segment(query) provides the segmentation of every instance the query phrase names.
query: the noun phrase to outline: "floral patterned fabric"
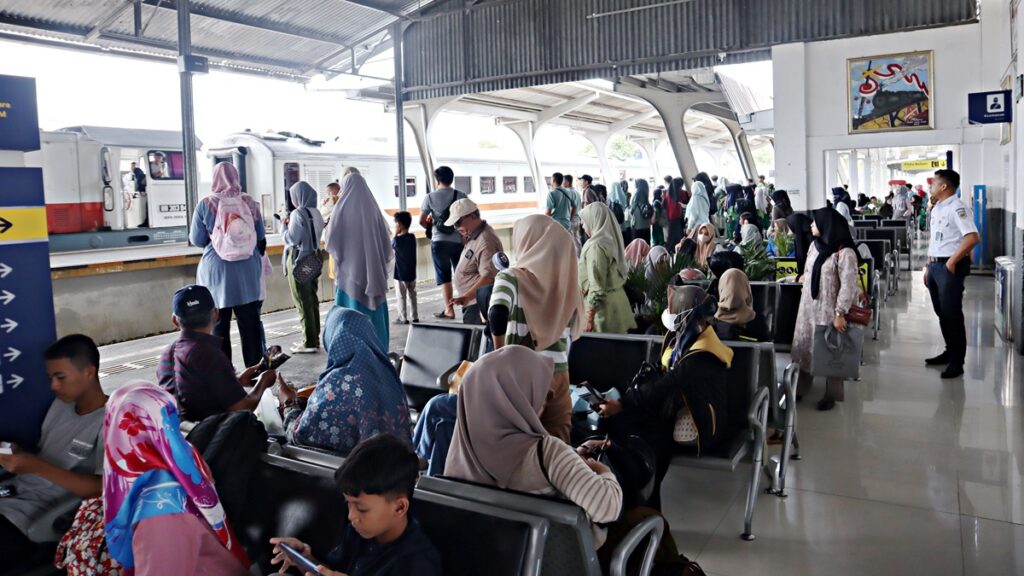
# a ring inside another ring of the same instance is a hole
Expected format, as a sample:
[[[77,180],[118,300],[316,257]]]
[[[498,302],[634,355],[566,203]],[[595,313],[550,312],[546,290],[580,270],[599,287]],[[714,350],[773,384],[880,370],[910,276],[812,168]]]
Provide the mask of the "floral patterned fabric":
[[[189,513],[203,521],[223,545],[243,566],[248,567],[250,562],[233,532],[219,500],[210,471],[200,455],[180,431],[180,423],[174,398],[156,384],[136,380],[117,390],[109,399],[104,422],[105,455],[103,495],[106,541],[111,556],[124,567],[125,575],[134,575],[133,537],[136,525],[143,520],[161,515]]]
[[[347,455],[359,442],[378,434],[391,434],[411,445],[411,422],[403,388],[397,374],[381,344],[370,321],[364,314],[348,308],[334,307],[327,316],[323,338],[328,357],[328,363],[304,410],[292,409],[285,414],[285,423],[290,441]]]
[[[846,313],[855,302],[860,292],[857,281],[858,277],[858,263],[856,255],[852,249],[846,248],[832,255],[822,268],[821,273],[819,299],[813,299],[811,292],[811,271],[819,255],[817,247],[812,243],[808,253],[800,303],[791,351],[791,358],[805,372],[811,373],[814,332],[815,325],[832,325],[836,312]]]
[[[124,573],[119,564],[111,558],[106,546],[104,524],[103,501],[100,496],[83,501],[76,513],[72,526],[62,538],[57,548],[54,563],[55,567],[65,569],[69,576],[120,576]]]

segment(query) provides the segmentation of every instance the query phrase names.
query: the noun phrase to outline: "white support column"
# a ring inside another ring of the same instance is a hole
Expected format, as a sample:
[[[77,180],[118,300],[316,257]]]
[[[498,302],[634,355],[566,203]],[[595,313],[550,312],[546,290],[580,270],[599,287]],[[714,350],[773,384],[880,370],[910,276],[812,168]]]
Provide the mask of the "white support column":
[[[729,131],[737,151],[740,162],[746,176],[756,181],[758,174],[756,163],[749,146],[749,142],[745,133],[738,122],[722,119],[722,122]]]
[[[507,124],[505,126],[516,134],[523,148],[527,161],[528,166],[535,182],[535,188],[538,192],[537,196],[538,208],[544,208],[546,205],[546,191],[544,185],[545,180],[538,163],[535,152],[535,141],[536,133],[535,124],[532,120]]]
[[[838,152],[834,150],[829,150],[825,152],[825,184],[826,188],[824,192],[826,196],[830,196],[830,191],[832,187],[836,185],[837,175],[839,163]]]
[[[874,193],[873,188],[874,181],[873,176],[873,168],[874,156],[871,149],[867,149],[864,160],[864,177],[862,186],[858,193],[862,193],[869,196]],[[856,199],[857,195],[854,195],[854,199]]]
[[[619,81],[614,86],[614,91],[641,98],[651,104],[662,118],[681,174],[688,184],[692,186],[692,179],[699,171],[684,126],[684,114],[695,104],[707,102],[727,102],[725,95],[718,91],[702,92],[669,92],[655,88],[646,87]]]
[[[859,150],[854,149],[850,152],[849,159],[849,191],[852,196],[855,197],[860,188]]]
[[[413,135],[425,174],[425,184],[428,191],[434,186],[433,173],[436,167],[436,162],[431,145],[433,128],[438,115],[449,105],[459,98],[440,98],[407,103],[404,107],[404,117],[413,133]]]
[[[613,174],[613,170],[607,156],[607,146],[611,139],[611,134],[606,132],[583,131],[583,136],[593,145],[596,150],[602,175],[602,183],[606,186],[610,188],[612,182],[617,181],[617,177]]]
[[[643,139],[634,141],[643,149],[648,161],[651,172],[651,177],[654,178],[655,182],[658,182],[660,178],[660,173],[657,161],[657,147],[664,140],[651,138],[652,139]]]

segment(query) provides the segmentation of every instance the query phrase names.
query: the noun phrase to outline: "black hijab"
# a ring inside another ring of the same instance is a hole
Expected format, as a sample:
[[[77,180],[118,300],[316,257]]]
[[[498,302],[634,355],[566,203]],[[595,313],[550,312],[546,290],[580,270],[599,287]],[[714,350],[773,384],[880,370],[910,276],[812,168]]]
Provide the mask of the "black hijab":
[[[689,257],[694,258],[696,253],[697,247],[696,241],[692,238],[689,237],[682,240],[677,251],[677,254],[691,256]]]
[[[715,188],[711,181],[710,177],[704,172],[699,172],[695,177],[694,175],[694,180],[703,183],[709,199],[713,197]]]
[[[826,260],[843,248],[853,248],[854,244],[849,225],[845,218],[838,212],[831,208],[823,208],[812,211],[813,221],[819,231],[819,236],[813,241],[818,253],[812,273],[811,288],[812,297],[816,300],[819,294],[821,271]]]
[[[791,209],[791,202],[787,192],[784,190],[780,189],[773,192],[771,196],[772,201],[777,205],[784,206]]]
[[[865,194],[861,193],[858,195],[857,206],[858,208],[862,208],[868,205],[870,201],[868,197]]]
[[[812,219],[804,213],[794,213],[787,217],[787,222],[794,235],[794,244],[796,255],[798,274],[804,273],[808,249],[814,240],[811,228]]]
[[[737,184],[730,184],[726,186],[726,188],[728,194],[727,203],[727,207],[733,207],[740,198],[743,190],[741,185]]]
[[[685,181],[681,178],[673,178],[668,190],[669,196],[674,202],[685,204],[686,200],[684,197]]]

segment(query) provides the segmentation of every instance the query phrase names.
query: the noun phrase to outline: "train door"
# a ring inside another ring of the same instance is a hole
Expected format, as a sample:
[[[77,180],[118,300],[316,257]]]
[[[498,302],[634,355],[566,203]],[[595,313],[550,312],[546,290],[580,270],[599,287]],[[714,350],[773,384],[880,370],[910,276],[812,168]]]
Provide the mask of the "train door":
[[[149,175],[145,191],[140,194],[141,200],[131,213],[130,220],[141,220],[138,225],[146,225],[156,228],[187,225],[187,210],[184,177],[184,153],[179,150],[150,150],[145,151],[144,162]]]

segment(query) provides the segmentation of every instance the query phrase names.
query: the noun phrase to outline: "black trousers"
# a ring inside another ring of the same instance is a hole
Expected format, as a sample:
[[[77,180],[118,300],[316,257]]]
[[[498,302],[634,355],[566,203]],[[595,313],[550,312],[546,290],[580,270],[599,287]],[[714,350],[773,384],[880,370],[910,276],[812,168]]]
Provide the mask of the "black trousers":
[[[238,331],[240,336],[244,365],[248,367],[258,364],[264,355],[263,330],[260,317],[261,301],[256,301],[245,305],[219,309],[219,318],[214,327],[213,334],[222,339],[222,350],[231,360],[230,328],[233,314],[237,321]]]
[[[27,568],[32,561],[36,546],[15,526],[4,516],[0,516],[0,563],[0,575],[16,574]]]
[[[928,263],[928,286],[934,310],[939,319],[941,331],[950,360],[950,365],[963,366],[966,355],[967,342],[963,303],[964,280],[970,273],[970,258],[964,258],[957,263],[955,273],[950,273],[943,262]]]

